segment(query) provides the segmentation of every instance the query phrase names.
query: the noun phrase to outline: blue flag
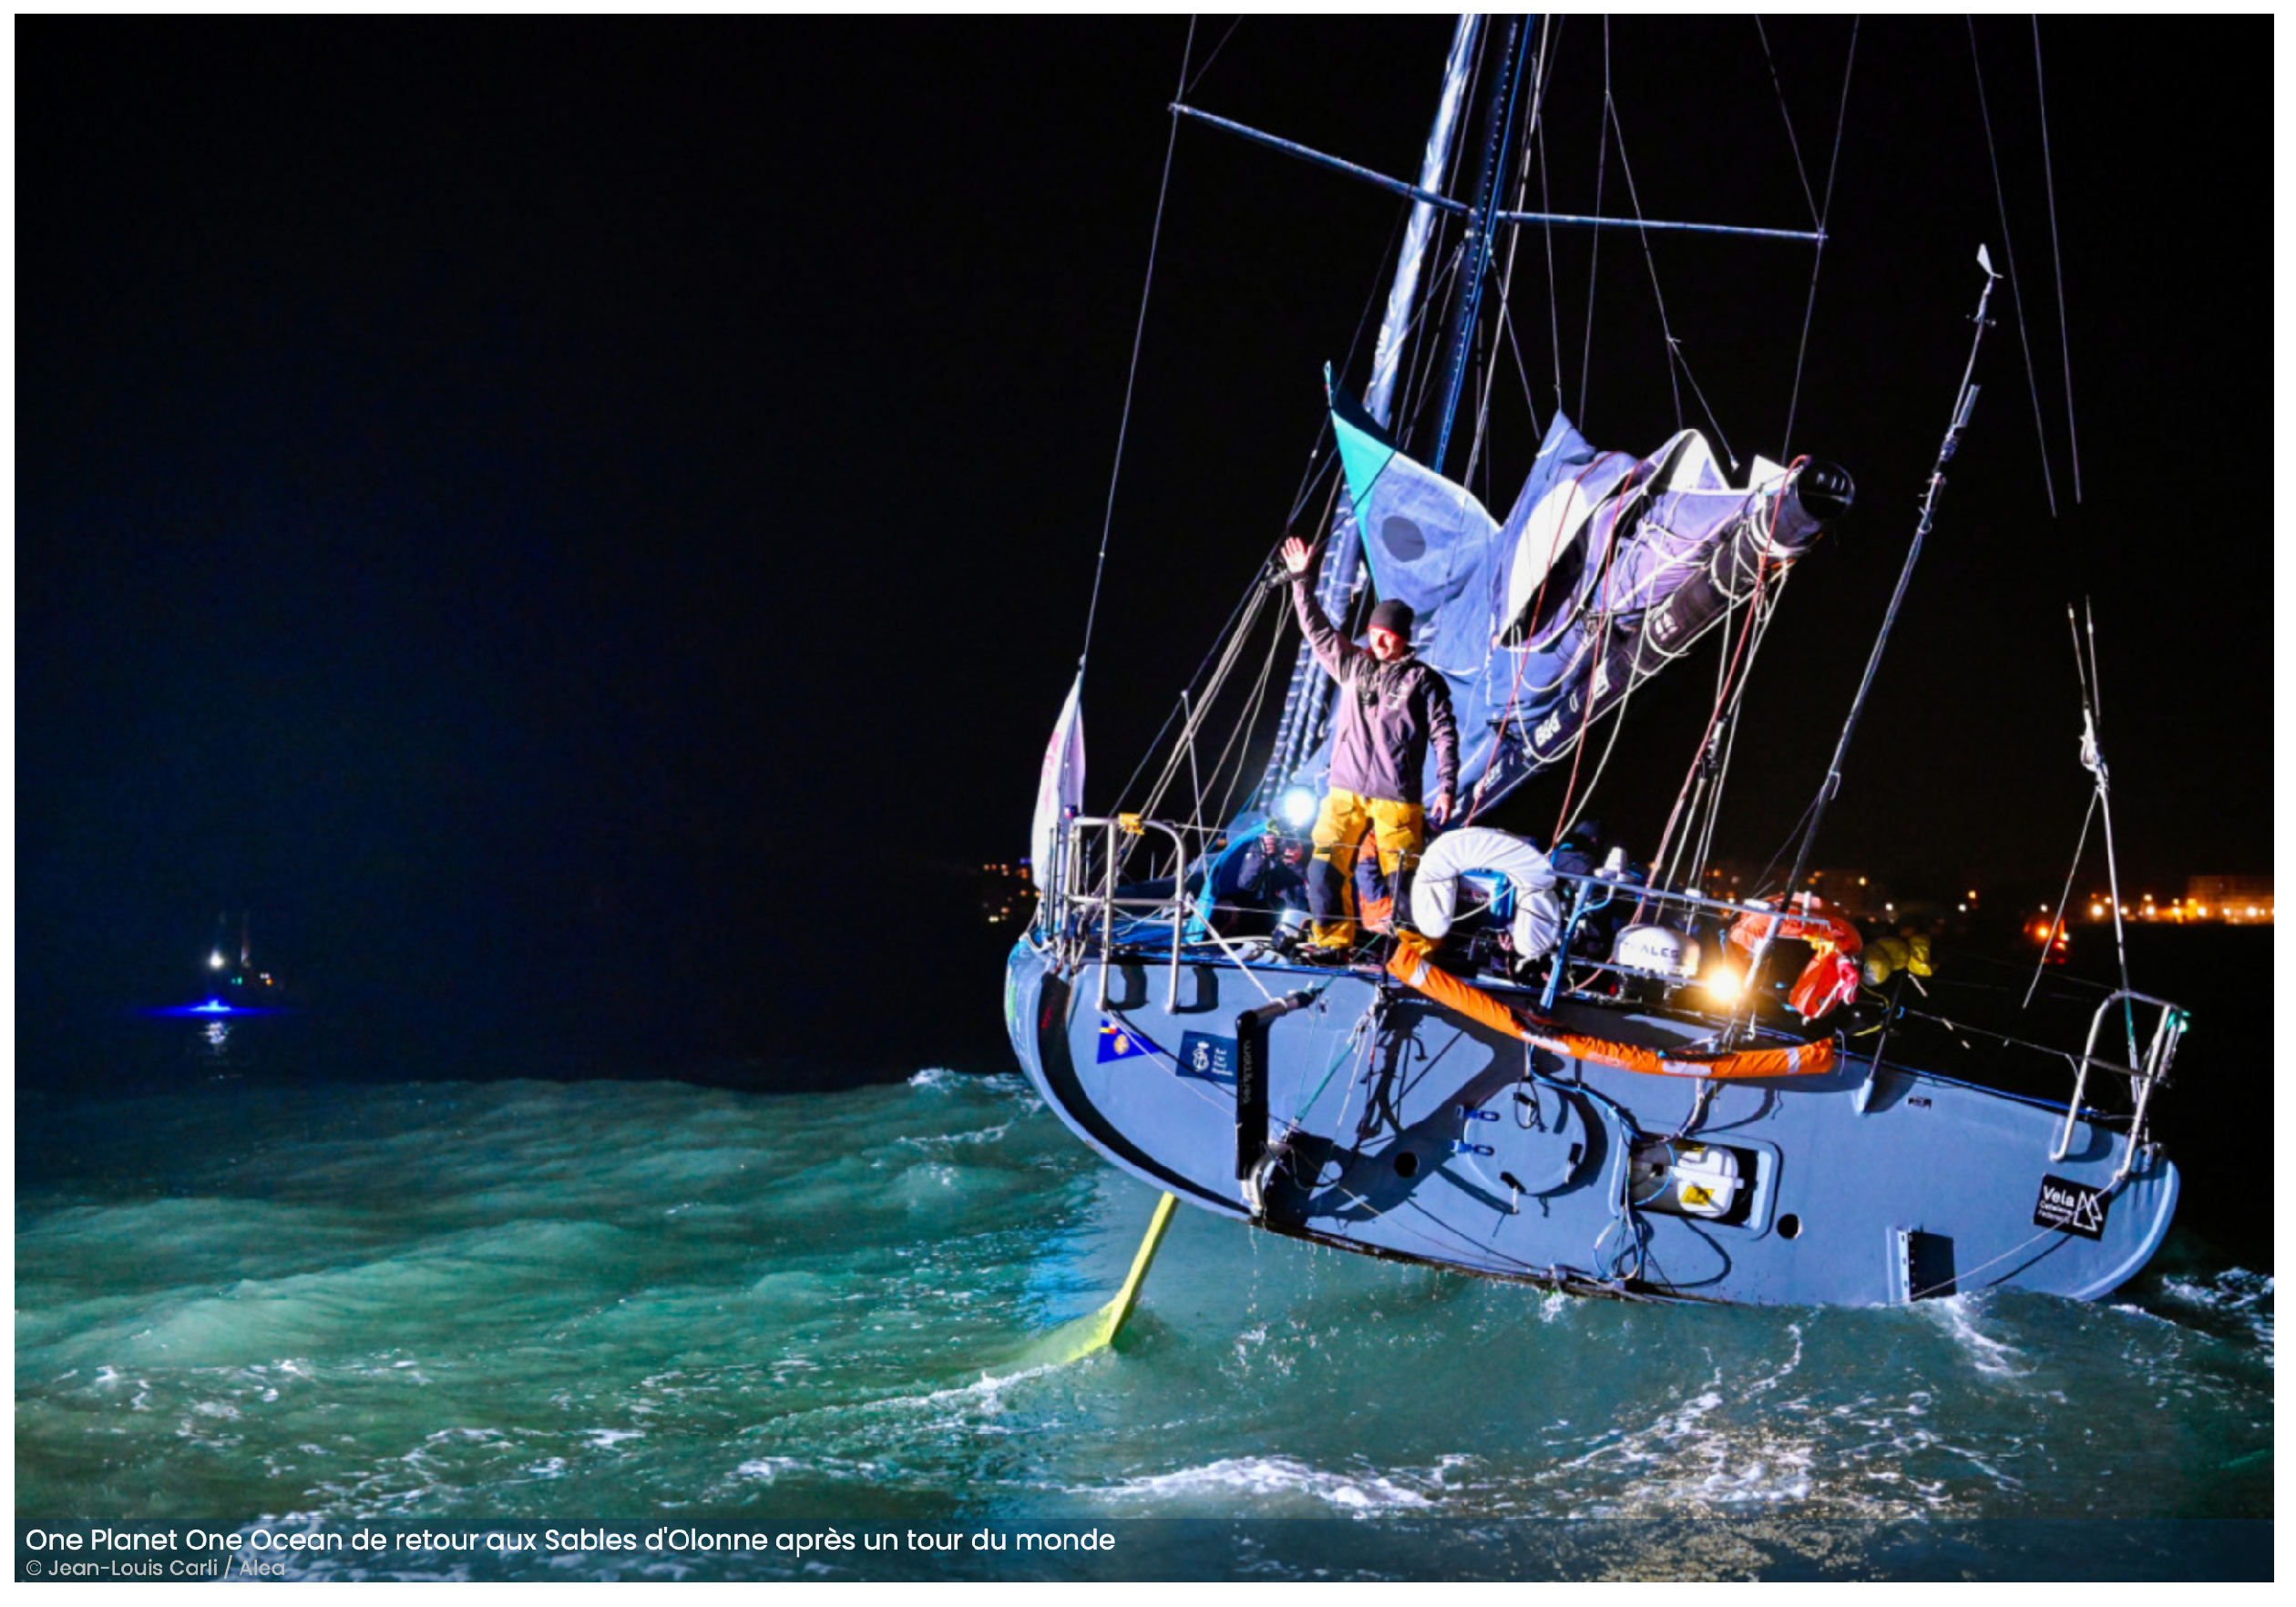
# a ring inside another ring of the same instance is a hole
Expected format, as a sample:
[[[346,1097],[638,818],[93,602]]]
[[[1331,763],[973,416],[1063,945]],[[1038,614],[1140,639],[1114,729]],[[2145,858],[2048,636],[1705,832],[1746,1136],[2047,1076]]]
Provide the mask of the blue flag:
[[[1099,1029],[1097,1063],[1105,1063],[1163,1052],[1132,1028],[1103,1017]]]

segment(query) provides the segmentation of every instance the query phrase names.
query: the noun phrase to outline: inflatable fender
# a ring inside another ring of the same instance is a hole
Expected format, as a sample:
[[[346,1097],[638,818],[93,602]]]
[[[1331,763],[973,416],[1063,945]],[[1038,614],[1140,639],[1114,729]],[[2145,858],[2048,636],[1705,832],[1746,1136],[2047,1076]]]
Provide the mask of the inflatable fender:
[[[1528,841],[1495,828],[1467,826],[1437,836],[1420,859],[1410,895],[1412,921],[1426,937],[1438,940],[1449,933],[1455,915],[1460,877],[1465,871],[1477,870],[1505,875],[1517,901],[1512,937],[1519,958],[1534,958],[1550,952],[1560,939],[1563,917],[1554,873],[1546,855]]]

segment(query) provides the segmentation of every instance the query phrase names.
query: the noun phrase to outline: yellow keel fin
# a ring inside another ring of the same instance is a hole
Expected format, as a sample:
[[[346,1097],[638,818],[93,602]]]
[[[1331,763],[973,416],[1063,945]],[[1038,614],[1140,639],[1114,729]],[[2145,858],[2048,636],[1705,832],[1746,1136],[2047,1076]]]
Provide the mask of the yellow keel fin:
[[[1040,1365],[1065,1365],[1111,1346],[1137,1305],[1139,1295],[1176,1205],[1176,1197],[1167,1192],[1161,1197],[1123,1284],[1117,1295],[1099,1310],[1055,1329],[1030,1351],[1028,1360]]]

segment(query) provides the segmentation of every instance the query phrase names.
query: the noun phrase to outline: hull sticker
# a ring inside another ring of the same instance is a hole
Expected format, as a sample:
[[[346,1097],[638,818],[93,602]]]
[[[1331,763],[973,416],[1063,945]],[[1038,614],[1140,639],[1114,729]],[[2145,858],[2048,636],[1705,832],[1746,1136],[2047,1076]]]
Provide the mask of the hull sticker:
[[[1236,1080],[1237,1047],[1234,1039],[1191,1031],[1184,1035],[1177,1059],[1177,1070],[1180,1074],[1233,1087]]]
[[[2054,1229],[2092,1240],[2103,1239],[2108,1206],[2107,1191],[2045,1174],[2032,1218],[2035,1226]]]
[[[1163,1052],[1143,1036],[1127,1025],[1103,1017],[1099,1029],[1096,1063],[1103,1064],[1133,1058],[1160,1054]]]

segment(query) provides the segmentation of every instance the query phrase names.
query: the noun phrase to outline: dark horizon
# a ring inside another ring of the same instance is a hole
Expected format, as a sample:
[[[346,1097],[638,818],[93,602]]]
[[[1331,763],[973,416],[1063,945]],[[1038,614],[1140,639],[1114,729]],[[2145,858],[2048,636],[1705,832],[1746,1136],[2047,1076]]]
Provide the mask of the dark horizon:
[[[39,18],[17,26],[16,942],[19,1034],[60,1012],[180,1002],[220,910],[253,909],[258,946],[319,996],[460,1030],[773,1057],[994,1033],[997,949],[975,906],[979,865],[1022,854],[1039,757],[1081,650],[1187,20],[557,22]],[[2004,269],[1978,404],[1817,855],[1919,884],[2061,885],[2087,804],[2066,604],[2094,602],[2123,887],[2271,872],[2270,514],[2220,506],[2271,449],[2271,211],[2247,174],[2271,152],[2270,21],[2040,21],[2051,168],[2042,169],[2030,19],[1978,21],[1991,153],[1959,18],[1862,21],[1814,302],[1807,247],[1606,236],[1589,330],[1588,236],[1555,234],[1556,293],[1517,294],[1528,380],[1504,365],[1474,487],[1502,513],[1557,395],[1591,439],[1640,455],[1711,410],[1739,458],[1812,451],[1851,469],[1858,505],[1802,566],[1753,685],[1717,852],[1758,863],[1785,842],[1814,791],[1897,574],[1966,353],[1981,241]],[[1125,775],[1280,531],[1320,424],[1322,363],[1359,378],[1401,200],[1199,127],[1178,129],[1086,691],[1093,806]],[[1552,111],[1557,205],[1591,210],[1601,75],[1610,73],[1628,163],[1612,154],[1602,204],[1663,217],[1803,228],[1831,159],[1849,22],[1698,17],[1565,25]],[[1191,46],[1189,102],[1398,176],[1416,172],[1450,21],[1207,18]],[[1705,649],[1639,703],[1591,805],[1627,842],[1655,839],[1704,719]],[[1511,798],[1496,823],[1544,838],[1562,801],[1553,776]],[[1650,289],[1655,274],[1696,388],[1670,376]]]

